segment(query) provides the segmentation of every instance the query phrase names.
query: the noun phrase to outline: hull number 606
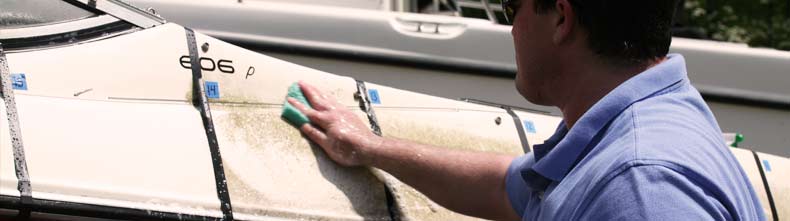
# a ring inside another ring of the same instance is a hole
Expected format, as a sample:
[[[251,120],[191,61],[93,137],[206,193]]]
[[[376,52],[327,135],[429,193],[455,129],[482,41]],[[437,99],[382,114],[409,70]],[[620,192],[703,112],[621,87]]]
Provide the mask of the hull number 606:
[[[201,57],[197,60],[199,60],[200,68],[205,71],[213,71],[218,70],[221,72],[228,74],[235,74],[235,69],[233,65],[233,61],[229,60],[221,59],[215,62],[215,60],[211,58],[207,57]],[[181,66],[186,69],[191,69],[191,64],[189,55],[185,55],[180,57],[179,61]],[[251,65],[246,72],[245,79],[247,79],[255,74],[255,68]]]

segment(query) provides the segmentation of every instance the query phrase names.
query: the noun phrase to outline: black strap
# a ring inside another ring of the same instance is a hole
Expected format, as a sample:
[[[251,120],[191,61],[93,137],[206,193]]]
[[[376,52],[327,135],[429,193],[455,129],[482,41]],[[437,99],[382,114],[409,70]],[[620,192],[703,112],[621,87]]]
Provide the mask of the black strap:
[[[364,81],[356,80],[357,91],[354,97],[358,100],[359,104],[361,110],[365,112],[369,121],[372,130],[377,136],[382,136],[381,128],[380,127],[376,116],[371,104]],[[393,194],[391,189],[385,184],[385,193],[389,216],[390,216],[391,220],[400,220],[400,213],[396,204],[395,198]]]
[[[2,44],[0,42],[0,85],[2,94],[2,98],[5,102],[7,117],[9,124],[9,131],[12,143],[15,166],[15,171],[18,182],[17,188],[20,193],[20,208],[19,217],[29,217],[30,213],[30,206],[32,203],[32,190],[26,163],[24,147],[15,100],[9,67]]]
[[[762,163],[758,155],[754,150],[750,151],[752,152],[759,170],[765,190],[766,190],[767,197],[773,216],[773,220],[777,221],[779,220],[777,211],[775,203],[770,188],[770,186],[765,175],[765,173],[763,169]]]
[[[219,147],[211,113],[207,97],[205,93],[205,88],[199,61],[197,46],[195,38],[194,31],[188,28],[185,28],[190,60],[192,75],[192,86],[193,103],[200,112],[203,124],[206,134],[211,154],[218,197],[220,201],[220,207],[223,214],[223,220],[233,220],[233,216],[231,202]]]
[[[507,111],[508,114],[512,116],[519,136],[524,153],[526,153],[530,152],[530,146],[524,130],[524,126],[521,121],[519,116],[512,110],[512,108],[505,106],[502,107]]]

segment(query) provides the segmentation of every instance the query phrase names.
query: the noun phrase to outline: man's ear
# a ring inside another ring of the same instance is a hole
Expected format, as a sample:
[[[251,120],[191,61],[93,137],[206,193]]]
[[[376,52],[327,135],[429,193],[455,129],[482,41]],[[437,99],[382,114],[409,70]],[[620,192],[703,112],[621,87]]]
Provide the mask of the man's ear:
[[[554,23],[555,31],[554,30],[553,40],[555,44],[561,44],[565,42],[571,38],[571,33],[574,31],[576,18],[576,12],[568,0],[557,0],[555,5],[555,9],[556,15]]]

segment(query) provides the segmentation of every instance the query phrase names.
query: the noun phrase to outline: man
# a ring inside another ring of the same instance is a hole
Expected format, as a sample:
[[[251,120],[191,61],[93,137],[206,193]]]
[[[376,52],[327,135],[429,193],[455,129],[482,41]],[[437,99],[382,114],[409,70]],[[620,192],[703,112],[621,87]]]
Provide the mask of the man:
[[[683,56],[667,55],[671,37],[669,32],[676,1],[662,0],[516,0],[504,2],[504,6],[513,20],[512,34],[515,42],[518,70],[515,87],[528,100],[536,104],[557,106],[565,118],[553,136],[543,144],[534,146],[534,152],[517,158],[501,155],[454,151],[401,140],[377,137],[353,114],[309,85],[302,83],[302,88],[315,110],[308,109],[293,99],[288,100],[306,114],[313,122],[300,128],[305,135],[320,145],[333,160],[344,166],[371,166],[383,169],[422,192],[436,202],[454,211],[484,218],[502,220],[642,220],[765,220],[758,200],[745,174],[725,145],[713,115],[687,77]]]

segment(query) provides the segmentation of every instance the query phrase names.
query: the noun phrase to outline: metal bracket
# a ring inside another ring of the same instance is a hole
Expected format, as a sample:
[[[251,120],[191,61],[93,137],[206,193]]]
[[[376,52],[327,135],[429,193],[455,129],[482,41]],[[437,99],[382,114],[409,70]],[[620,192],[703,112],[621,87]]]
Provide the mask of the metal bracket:
[[[368,118],[371,128],[375,135],[382,136],[381,129],[374,111],[371,105],[371,101],[368,95],[368,92],[364,81],[356,80],[357,91],[354,95],[354,97],[359,103],[361,110],[365,112]],[[384,187],[387,206],[390,217],[393,221],[401,220],[401,213],[399,209],[397,204],[396,199],[391,188],[385,182]]]
[[[519,116],[509,107],[503,107],[507,112],[508,114],[512,116],[515,125],[519,136],[524,153],[526,153],[530,152],[531,146],[530,146],[524,130],[524,126],[521,121]]]
[[[376,135],[381,136],[382,134],[379,124],[374,111],[373,111],[367,89],[366,90],[365,82],[356,79],[357,87],[357,91],[354,97],[358,100],[360,107],[366,114],[371,125],[371,128]]]
[[[10,136],[13,149],[16,176],[18,180],[18,184],[17,188],[20,193],[20,210],[19,217],[22,218],[30,217],[30,207],[28,206],[32,204],[32,191],[27,166],[19,119],[17,112],[16,105],[9,66],[1,42],[0,45],[0,87],[3,99],[5,103]]]
[[[202,73],[198,59],[199,56],[194,31],[188,28],[184,28],[190,57],[192,76],[193,103],[200,112],[204,128],[207,138],[211,155],[217,192],[218,197],[220,201],[220,208],[223,214],[222,221],[234,220],[233,215],[231,201],[230,197],[219,146],[207,96],[205,92],[205,88]]]
[[[72,2],[84,5],[84,6],[98,10],[117,18],[126,21],[142,28],[148,28],[167,23],[165,20],[155,14],[150,13],[149,11],[138,8],[118,0],[62,0],[68,2]]]

